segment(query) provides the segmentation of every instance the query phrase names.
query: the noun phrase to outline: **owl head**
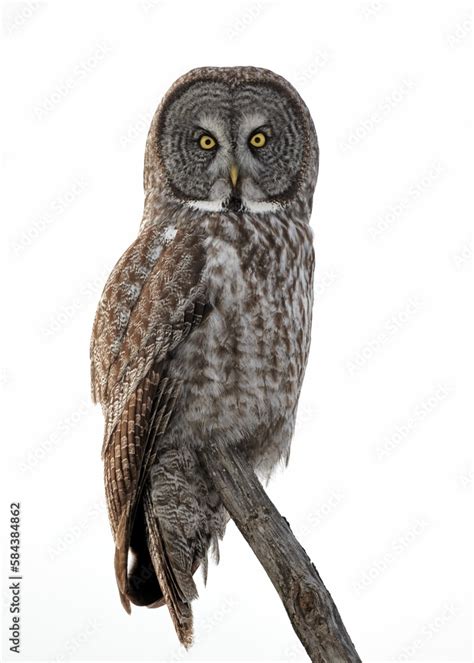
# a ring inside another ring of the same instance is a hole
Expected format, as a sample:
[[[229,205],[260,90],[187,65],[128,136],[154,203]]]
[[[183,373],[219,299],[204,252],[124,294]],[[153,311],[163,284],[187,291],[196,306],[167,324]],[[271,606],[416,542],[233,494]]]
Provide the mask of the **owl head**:
[[[148,137],[145,160],[145,191],[158,190],[161,196],[192,208],[212,212],[271,212],[297,201],[306,203],[310,208],[318,171],[318,147],[316,133],[309,111],[298,93],[285,79],[269,70],[251,67],[208,68],[195,69],[177,80],[165,96],[155,114]]]

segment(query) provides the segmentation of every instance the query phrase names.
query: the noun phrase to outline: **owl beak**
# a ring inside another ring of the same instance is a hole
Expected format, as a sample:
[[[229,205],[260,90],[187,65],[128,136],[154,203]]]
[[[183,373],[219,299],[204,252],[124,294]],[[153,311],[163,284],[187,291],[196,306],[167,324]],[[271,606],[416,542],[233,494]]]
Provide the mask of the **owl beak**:
[[[232,164],[229,172],[230,178],[233,188],[235,188],[237,184],[239,173],[239,171],[237,165],[233,164]]]

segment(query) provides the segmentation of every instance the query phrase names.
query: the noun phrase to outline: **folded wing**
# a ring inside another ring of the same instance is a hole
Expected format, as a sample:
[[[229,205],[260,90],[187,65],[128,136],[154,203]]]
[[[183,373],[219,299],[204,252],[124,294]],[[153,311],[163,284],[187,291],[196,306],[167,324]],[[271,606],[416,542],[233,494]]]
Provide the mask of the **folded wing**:
[[[182,591],[169,560],[160,531],[159,523],[153,513],[149,477],[149,471],[159,451],[159,440],[165,433],[170,417],[179,415],[180,382],[167,374],[174,351],[201,322],[209,307],[202,277],[204,251],[201,239],[194,234],[178,231],[171,242],[165,240],[171,234],[153,225],[145,228],[119,261],[109,277],[100,301],[94,324],[91,346],[91,370],[93,399],[101,403],[105,417],[105,429],[102,453],[104,462],[106,496],[110,522],[115,542],[115,571],[122,604],[130,613],[130,601],[139,605],[159,605],[166,601],[181,641],[189,646],[192,636],[192,616],[189,596]],[[134,561],[129,569],[130,555]]]

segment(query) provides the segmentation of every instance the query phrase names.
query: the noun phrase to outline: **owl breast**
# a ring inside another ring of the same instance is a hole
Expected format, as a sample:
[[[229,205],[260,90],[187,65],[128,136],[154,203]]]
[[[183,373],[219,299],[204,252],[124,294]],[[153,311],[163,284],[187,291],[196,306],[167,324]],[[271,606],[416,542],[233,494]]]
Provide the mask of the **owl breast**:
[[[258,466],[270,467],[287,452],[293,431],[297,403],[309,349],[312,300],[313,253],[311,231],[306,223],[288,221],[270,215],[258,218],[250,216],[224,218],[220,215],[219,222],[209,221],[205,239],[206,261],[203,276],[209,294],[210,312],[202,324],[180,348],[172,362],[171,372],[182,381],[182,394],[180,410],[172,425],[174,432],[185,436],[194,435],[198,442],[211,434],[226,442],[243,444]]]

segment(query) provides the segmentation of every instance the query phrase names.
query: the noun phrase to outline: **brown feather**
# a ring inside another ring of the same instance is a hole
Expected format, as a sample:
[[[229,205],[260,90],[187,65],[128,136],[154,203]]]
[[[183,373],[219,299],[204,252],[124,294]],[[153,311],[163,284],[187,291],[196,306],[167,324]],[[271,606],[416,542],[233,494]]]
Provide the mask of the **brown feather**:
[[[193,619],[191,605],[184,598],[175,577],[173,569],[169,562],[163,543],[163,538],[159,529],[159,523],[153,512],[153,506],[149,485],[144,493],[144,504],[148,544],[154,568],[180,642],[187,648],[192,644],[193,634]]]

